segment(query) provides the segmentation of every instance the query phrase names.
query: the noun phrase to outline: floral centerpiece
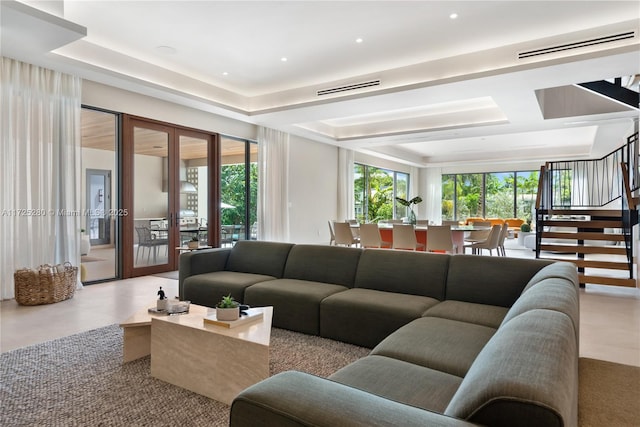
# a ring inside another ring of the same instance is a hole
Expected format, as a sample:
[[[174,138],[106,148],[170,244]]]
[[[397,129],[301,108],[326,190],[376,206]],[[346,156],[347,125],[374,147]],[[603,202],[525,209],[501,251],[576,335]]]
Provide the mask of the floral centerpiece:
[[[409,200],[404,199],[399,197],[396,197],[396,201],[402,205],[407,207],[409,211],[409,222],[414,225],[416,224],[416,216],[414,211],[413,210],[413,205],[415,205],[422,202],[424,200],[419,196],[415,196],[415,197]]]

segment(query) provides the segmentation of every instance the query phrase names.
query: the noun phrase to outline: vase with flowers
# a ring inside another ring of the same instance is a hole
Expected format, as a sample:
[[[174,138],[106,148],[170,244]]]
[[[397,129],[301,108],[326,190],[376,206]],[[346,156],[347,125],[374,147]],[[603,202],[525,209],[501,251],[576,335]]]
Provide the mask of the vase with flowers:
[[[409,200],[404,199],[396,196],[396,201],[402,205],[408,208],[408,215],[409,221],[412,225],[416,225],[416,216],[413,210],[413,206],[423,201],[420,196],[416,196]]]

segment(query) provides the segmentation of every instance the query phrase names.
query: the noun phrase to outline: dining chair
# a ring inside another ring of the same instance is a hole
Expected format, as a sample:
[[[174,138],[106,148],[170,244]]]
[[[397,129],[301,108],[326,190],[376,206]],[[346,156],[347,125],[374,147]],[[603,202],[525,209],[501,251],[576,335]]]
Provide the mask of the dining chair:
[[[346,222],[334,222],[333,226],[335,235],[335,245],[344,245],[348,246],[357,245],[359,242],[353,234],[351,228],[350,224]]]
[[[436,226],[432,225],[428,227],[427,234],[426,251],[436,251],[440,252],[442,251],[450,253],[456,253],[456,248],[453,242],[451,227],[448,225]]]
[[[423,219],[425,220],[416,220],[416,225],[419,226],[428,226],[429,224],[429,220],[427,219]]]
[[[391,247],[391,242],[387,242],[382,240],[378,224],[372,223],[366,224],[360,224],[360,243],[361,247],[366,248],[374,248]]]
[[[506,253],[504,244],[510,229],[509,225],[506,221],[502,226],[497,250],[499,255],[502,256],[506,256]]]
[[[416,238],[414,225],[409,224],[393,224],[393,236],[392,249],[401,249],[416,250],[424,248],[424,244],[418,243]]]
[[[168,251],[168,239],[160,237],[157,235],[152,233],[150,228],[145,226],[141,227],[135,227],[136,232],[138,236],[138,245],[136,253],[135,264],[139,263],[138,262],[138,258],[141,247],[143,252],[143,258],[144,256],[144,248],[148,248],[147,262],[148,264],[150,257],[152,249],[153,251],[153,261],[155,265],[157,257],[157,246],[166,246],[166,250]]]
[[[441,225],[458,226],[459,224],[459,222],[454,220],[443,220]]]
[[[488,238],[484,241],[473,243],[469,245],[473,253],[481,255],[483,249],[489,250],[490,255],[494,255],[492,252],[495,248],[498,253],[499,251],[498,246],[503,226],[497,224],[492,227]]]
[[[330,246],[335,244],[335,235],[331,220],[330,222],[329,220],[328,223],[330,234],[330,242],[329,244]]]

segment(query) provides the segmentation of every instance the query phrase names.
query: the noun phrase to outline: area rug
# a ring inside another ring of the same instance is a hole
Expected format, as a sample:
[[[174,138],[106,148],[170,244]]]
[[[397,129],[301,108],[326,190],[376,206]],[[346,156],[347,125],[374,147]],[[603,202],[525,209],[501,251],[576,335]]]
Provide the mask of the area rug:
[[[185,426],[228,426],[229,406],[150,377],[150,357],[122,364],[122,331],[116,324],[106,327],[0,354],[0,418],[2,426],[160,426],[177,424]],[[604,426],[629,427],[638,425],[640,414],[637,403],[640,399],[640,368],[583,358],[580,362],[579,418],[581,427]],[[340,368],[368,354],[368,349],[317,337],[274,328],[272,332],[270,366],[272,374],[293,369],[327,377]]]
[[[5,426],[162,426],[171,425],[194,426],[228,426],[229,406],[150,377],[150,357],[122,364],[122,332],[119,326],[113,325],[0,354],[0,425]],[[326,339],[274,328],[271,334],[270,369],[272,374],[292,369],[303,371],[326,377],[340,368],[366,355],[371,350]]]
[[[579,426],[584,427],[593,427],[610,426],[623,427],[640,426],[640,367],[636,367],[598,360],[585,358],[581,358],[579,366]]]

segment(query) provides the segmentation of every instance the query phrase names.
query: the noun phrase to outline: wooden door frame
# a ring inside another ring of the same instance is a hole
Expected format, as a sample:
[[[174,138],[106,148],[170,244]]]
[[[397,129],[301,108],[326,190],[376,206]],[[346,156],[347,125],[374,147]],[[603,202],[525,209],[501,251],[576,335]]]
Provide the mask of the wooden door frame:
[[[179,178],[179,169],[177,159],[179,159],[179,135],[185,135],[206,139],[208,143],[208,216],[207,220],[209,229],[208,244],[218,248],[220,239],[220,152],[219,134],[181,126],[169,123],[132,115],[122,114],[121,186],[121,198],[123,210],[130,213],[122,222],[120,229],[120,240],[122,244],[122,266],[123,278],[128,278],[176,270],[179,266],[178,253],[175,248],[179,239],[179,230],[175,225],[180,206],[179,194],[174,191],[169,191],[168,208],[169,240],[167,264],[143,267],[135,267],[133,262],[134,226],[133,208],[134,204],[134,157],[135,151],[133,129],[137,126],[168,133],[169,137],[168,157],[168,174],[169,188],[176,188]]]

